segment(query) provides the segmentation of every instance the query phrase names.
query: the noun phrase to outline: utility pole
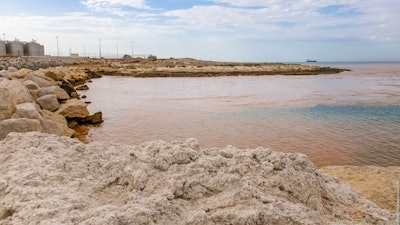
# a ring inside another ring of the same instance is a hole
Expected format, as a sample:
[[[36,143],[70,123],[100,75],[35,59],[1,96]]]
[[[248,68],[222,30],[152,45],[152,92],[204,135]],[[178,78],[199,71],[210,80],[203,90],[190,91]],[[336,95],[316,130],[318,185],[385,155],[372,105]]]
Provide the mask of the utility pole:
[[[99,39],[99,58],[101,58],[101,39]]]
[[[6,42],[5,35],[5,33],[3,33],[3,38],[4,42]]]
[[[131,43],[131,57],[134,58],[133,53],[133,46],[134,42],[132,40]]]
[[[57,56],[59,57],[60,56],[59,53],[59,45],[58,38],[60,37],[56,36],[57,42]]]
[[[118,45],[119,44],[116,44],[117,58],[119,58]]]

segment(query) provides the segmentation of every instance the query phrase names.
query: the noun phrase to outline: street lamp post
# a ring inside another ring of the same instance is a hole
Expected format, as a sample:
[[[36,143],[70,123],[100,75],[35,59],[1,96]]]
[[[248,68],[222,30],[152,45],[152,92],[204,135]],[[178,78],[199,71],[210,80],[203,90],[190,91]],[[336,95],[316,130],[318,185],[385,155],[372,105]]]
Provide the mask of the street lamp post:
[[[101,39],[99,39],[99,58],[101,58]]]
[[[59,45],[58,38],[60,37],[56,36],[57,42],[57,56],[59,57],[60,56],[59,53]]]
[[[133,43],[135,42],[131,41],[131,57],[133,58],[134,57],[133,54]]]
[[[117,58],[119,58],[118,44],[116,44],[116,48]]]
[[[3,37],[4,43],[6,41],[5,37],[5,33],[3,33]]]

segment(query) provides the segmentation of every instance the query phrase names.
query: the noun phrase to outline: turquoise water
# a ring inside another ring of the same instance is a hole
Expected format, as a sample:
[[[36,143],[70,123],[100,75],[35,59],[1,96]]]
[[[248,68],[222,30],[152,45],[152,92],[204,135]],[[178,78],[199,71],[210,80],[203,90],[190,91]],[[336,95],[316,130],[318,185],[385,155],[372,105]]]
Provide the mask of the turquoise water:
[[[332,165],[400,165],[400,64],[393,63],[365,64],[329,65],[352,69],[352,71],[339,74],[311,76],[276,76],[189,78],[150,78],[104,77],[88,84],[91,90],[80,92],[88,96],[87,100],[93,102],[88,106],[91,112],[102,111],[105,121],[101,126],[90,129],[86,140],[112,141],[130,144],[138,144],[142,142],[161,139],[167,141],[181,141],[191,137],[198,138],[201,147],[221,147],[232,145],[242,148],[268,147],[275,150],[285,152],[300,152],[308,155],[317,166]]]

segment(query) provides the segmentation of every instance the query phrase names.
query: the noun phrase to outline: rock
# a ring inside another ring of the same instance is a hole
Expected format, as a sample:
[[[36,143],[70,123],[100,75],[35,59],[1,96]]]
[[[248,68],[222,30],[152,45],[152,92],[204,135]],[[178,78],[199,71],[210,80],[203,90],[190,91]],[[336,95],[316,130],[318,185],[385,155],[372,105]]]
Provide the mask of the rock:
[[[16,108],[10,97],[8,89],[4,88],[0,88],[0,120],[11,118],[12,114],[16,111]]]
[[[13,67],[9,67],[7,71],[11,73],[17,72],[19,70],[17,68]]]
[[[75,131],[71,129],[68,127],[67,120],[62,116],[56,113],[46,110],[41,110],[40,113],[42,116],[43,120],[42,124],[43,130],[43,132],[47,133],[54,134],[61,136],[66,136],[70,137],[74,135]]]
[[[168,143],[160,141],[150,142],[134,146],[95,142],[85,145],[74,139],[53,135],[30,132],[25,134],[11,133],[0,144],[0,208],[4,224],[198,224],[383,224],[395,224],[396,217],[367,200],[346,185],[340,185],[337,181],[318,172],[305,155],[280,153],[263,148],[241,150],[231,146],[224,148],[201,149],[195,139],[189,139],[183,143],[178,142]]]
[[[89,115],[86,119],[85,117],[84,123],[95,124],[104,122],[103,121],[102,116],[102,112],[97,112],[92,115]]]
[[[39,97],[41,97],[47,95],[52,94],[56,95],[58,100],[61,102],[69,99],[70,97],[65,90],[58,86],[48,86],[50,87],[45,87],[40,89],[39,92]]]
[[[22,83],[25,87],[27,87],[28,90],[39,90],[40,87],[35,82],[31,80],[27,80]]]
[[[70,97],[74,97],[73,96],[72,94],[77,92],[76,91],[72,84],[66,81],[63,81],[62,85],[60,87],[65,90]]]
[[[63,104],[61,106],[57,111],[57,113],[63,116],[67,119],[84,118],[88,117],[89,115],[88,108],[87,110],[87,105],[83,102],[79,100],[75,99],[71,99],[69,100]]]
[[[53,71],[49,71],[45,72],[45,75],[50,78],[56,81],[62,81],[64,76],[65,76],[65,72],[61,70],[56,70],[58,71],[51,70]]]
[[[15,119],[17,118],[10,118],[12,119],[8,119],[0,121],[0,140],[4,139],[7,135],[8,134],[12,132],[22,132],[37,131],[42,132],[43,130],[39,120],[23,118]]]
[[[89,90],[89,87],[87,85],[83,84],[84,85],[80,85],[75,88],[77,90]]]
[[[42,109],[51,111],[53,112],[59,109],[60,108],[60,104],[57,99],[57,96],[54,94],[48,94],[36,99],[36,102],[40,105]]]
[[[32,70],[24,68],[21,69],[13,73],[13,76],[18,79],[26,78],[24,77],[33,71]]]
[[[33,119],[41,121],[42,120],[42,116],[39,113],[36,107],[36,104],[34,103],[23,103],[16,105],[16,111],[13,115],[12,118],[24,118]]]
[[[44,71],[42,71],[38,70],[38,71],[31,72],[31,73],[25,76],[25,80],[31,80],[35,82],[38,86],[42,88],[44,87],[48,87],[53,85],[57,85],[57,82],[54,80],[44,75]]]
[[[31,102],[32,102],[32,99],[30,93],[27,88],[23,85],[17,80],[9,80],[4,78],[0,78],[0,88],[4,88],[8,89],[10,97],[14,105],[22,103]]]
[[[12,77],[12,73],[9,72],[5,70],[1,70],[0,73],[0,77],[5,77],[3,78],[11,79]]]

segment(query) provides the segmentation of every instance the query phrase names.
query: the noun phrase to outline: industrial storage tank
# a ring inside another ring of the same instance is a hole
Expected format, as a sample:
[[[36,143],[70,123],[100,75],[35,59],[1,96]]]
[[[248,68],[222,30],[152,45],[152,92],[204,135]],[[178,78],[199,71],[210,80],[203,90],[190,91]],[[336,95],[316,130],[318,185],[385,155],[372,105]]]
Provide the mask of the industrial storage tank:
[[[44,56],[45,55],[44,46],[45,45],[40,45],[40,56]]]
[[[0,56],[5,55],[6,55],[7,51],[6,53],[6,45],[5,41],[0,41]]]
[[[23,56],[24,54],[24,47],[22,42],[18,41],[12,41],[7,43],[8,53],[9,54],[16,56]]]
[[[31,42],[26,43],[25,48],[26,46],[26,55],[29,56],[40,56],[40,45],[37,43],[33,41]]]

